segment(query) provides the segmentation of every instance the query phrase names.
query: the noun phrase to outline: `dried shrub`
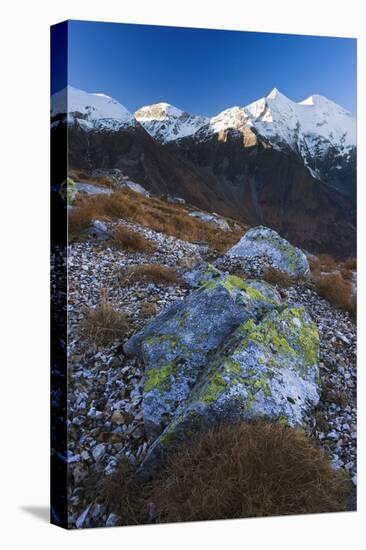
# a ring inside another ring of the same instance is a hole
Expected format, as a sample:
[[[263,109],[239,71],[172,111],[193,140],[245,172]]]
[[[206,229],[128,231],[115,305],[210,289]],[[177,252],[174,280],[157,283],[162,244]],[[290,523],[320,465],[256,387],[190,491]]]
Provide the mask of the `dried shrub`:
[[[98,345],[103,346],[112,343],[113,341],[122,339],[128,331],[129,325],[127,318],[125,314],[114,309],[113,306],[108,299],[106,290],[102,289],[98,305],[94,308],[86,310],[84,319],[81,324],[81,332],[84,337]]]
[[[269,267],[264,270],[262,277],[265,281],[273,285],[280,286],[282,288],[286,288],[290,286],[294,285],[294,280],[287,274],[273,267]]]
[[[121,273],[121,277],[122,281],[127,284],[141,281],[145,283],[164,284],[170,285],[179,283],[180,277],[176,270],[174,268],[163,266],[156,264],[144,264],[140,265],[134,266]]]
[[[330,255],[321,255],[317,257],[313,256],[309,256],[309,262],[311,269],[311,274],[313,283],[318,294],[328,300],[331,304],[340,309],[347,311],[354,317],[356,316],[357,302],[354,286],[356,263],[356,259],[349,259],[344,262],[336,262]]]
[[[322,452],[313,445],[303,432],[273,423],[259,423],[224,426],[203,435],[179,450],[169,462],[165,475],[153,482],[151,499],[156,504],[159,522],[192,521],[312,513],[341,511],[347,509],[346,501],[350,487],[349,482],[344,476],[334,470]]]
[[[113,227],[112,234],[112,239],[113,243],[117,248],[121,248],[125,250],[131,251],[144,252],[152,252],[154,248],[153,244],[146,239],[140,234],[121,225]]]

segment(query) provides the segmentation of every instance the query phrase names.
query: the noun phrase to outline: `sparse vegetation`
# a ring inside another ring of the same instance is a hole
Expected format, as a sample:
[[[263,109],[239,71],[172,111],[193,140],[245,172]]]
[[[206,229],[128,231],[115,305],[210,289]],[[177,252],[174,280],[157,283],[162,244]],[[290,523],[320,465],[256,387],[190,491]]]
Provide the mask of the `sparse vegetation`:
[[[113,228],[112,233],[112,240],[114,245],[118,248],[124,249],[129,251],[144,252],[152,252],[154,249],[154,245],[137,232],[127,228],[121,225],[118,225]]]
[[[262,278],[267,282],[273,285],[277,285],[283,288],[286,288],[294,284],[294,280],[290,276],[283,272],[273,267],[268,267],[264,272]]]
[[[206,520],[343,511],[348,507],[346,503],[350,488],[350,482],[344,475],[334,470],[326,457],[307,437],[304,432],[275,423],[260,421],[255,423],[226,425],[196,436],[171,456],[157,478],[148,484],[141,485],[131,469],[122,464],[115,474],[103,484],[102,493],[105,499],[120,515],[124,524],[145,523],[149,521],[149,506],[153,503],[157,522],[198,521]]]
[[[238,241],[245,231],[234,227],[232,231],[223,231],[211,225],[189,215],[186,206],[168,203],[156,197],[147,198],[128,189],[116,190],[112,195],[84,196],[78,196],[75,201],[75,207],[69,217],[69,234],[74,239],[78,237],[78,230],[84,230],[92,219],[126,219],[165,234],[174,236],[183,240],[205,242],[213,249],[223,252]]]
[[[310,255],[309,260],[312,276],[312,280],[318,294],[326,299],[336,307],[348,311],[352,316],[356,316],[357,302],[354,287],[354,275],[356,267],[356,259],[349,259],[344,262],[337,263],[330,255],[321,255],[317,257]]]
[[[322,401],[336,404],[338,406],[342,407],[346,407],[349,403],[349,396],[347,396],[347,392],[336,388],[330,383],[322,384],[322,393],[321,395]]]
[[[84,318],[81,324],[81,333],[86,338],[97,345],[107,345],[118,339],[122,339],[128,331],[129,325],[127,318],[125,314],[114,309],[112,304],[108,299],[106,290],[102,289],[98,305],[94,308],[86,310]]]
[[[148,318],[151,317],[156,314],[157,310],[157,306],[154,303],[146,301],[147,302],[144,302],[141,308],[141,314],[144,318]]]
[[[177,271],[173,268],[156,264],[140,264],[142,265],[137,265],[125,270],[121,274],[121,281],[126,284],[132,284],[139,281],[146,283],[163,284],[171,285],[179,283],[180,277]]]

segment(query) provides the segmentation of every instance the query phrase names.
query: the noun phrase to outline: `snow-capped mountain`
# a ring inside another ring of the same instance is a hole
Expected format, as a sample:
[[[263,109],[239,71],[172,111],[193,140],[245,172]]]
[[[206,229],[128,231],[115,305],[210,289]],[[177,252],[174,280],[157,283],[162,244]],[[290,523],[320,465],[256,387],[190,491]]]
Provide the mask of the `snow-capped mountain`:
[[[294,102],[282,94],[275,88],[268,96],[252,103],[242,109],[248,117],[247,124],[255,129],[258,134],[268,139],[272,144],[281,148],[286,145],[301,155],[309,169],[313,171],[315,175],[319,175],[315,160],[323,158],[331,150],[336,150],[339,156],[348,156],[356,144],[356,120],[349,112],[330,100],[320,95],[314,95],[298,103]]]
[[[268,96],[243,107],[232,107],[211,118],[193,116],[164,102],[144,107],[133,115],[117,101],[102,94],[91,94],[69,87],[52,97],[52,129],[51,138],[53,157],[60,160],[54,167],[53,180],[63,181],[65,177],[64,155],[68,154],[68,168],[92,175],[97,170],[117,169],[134,181],[156,194],[177,195],[199,208],[230,216],[250,225],[262,224],[272,227],[293,242],[311,251],[331,253],[337,257],[345,257],[354,255],[355,237],[356,150],[356,119],[341,107],[321,96],[313,96],[299,103],[293,102],[275,89]]]
[[[135,112],[135,117],[138,121],[152,137],[163,143],[178,139],[192,135],[203,126],[209,123],[209,119],[207,117],[191,115],[167,103],[159,103],[143,107]]]
[[[270,142],[273,147],[281,149],[289,149],[300,155],[308,169],[314,177],[324,178],[324,168],[322,164],[327,158],[328,170],[341,170],[350,158],[356,146],[356,119],[347,111],[332,101],[320,95],[314,95],[298,103],[293,101],[274,88],[269,95],[243,107],[232,107],[211,118],[193,116],[165,103],[156,104],[142,108],[135,112],[135,117],[153,137],[162,143],[166,143],[191,136],[199,141],[205,140],[214,134],[235,130],[242,132],[252,131],[257,135]]]
[[[122,105],[111,97],[101,93],[88,93],[79,89],[69,86],[51,96],[51,117],[54,125],[66,117],[68,124],[77,123],[86,130],[107,130],[116,131],[122,128],[136,126],[136,121],[133,115]]]

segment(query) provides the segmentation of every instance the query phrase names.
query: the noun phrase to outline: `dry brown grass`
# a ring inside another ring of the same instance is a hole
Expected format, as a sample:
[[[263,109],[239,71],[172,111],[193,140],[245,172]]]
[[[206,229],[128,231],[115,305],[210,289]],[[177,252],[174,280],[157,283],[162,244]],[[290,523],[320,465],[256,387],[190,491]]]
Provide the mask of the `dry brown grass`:
[[[107,292],[103,288],[97,307],[86,310],[84,318],[81,324],[81,334],[90,341],[101,346],[107,345],[118,339],[122,339],[128,331],[129,325],[127,318],[125,314],[114,309],[107,296]]]
[[[143,264],[141,265],[133,266],[121,273],[121,281],[126,284],[134,283],[140,281],[145,283],[164,284],[169,285],[178,284],[180,281],[180,277],[178,273],[174,268],[163,266],[156,264]]]
[[[333,470],[329,462],[301,431],[284,427],[276,423],[260,423],[225,426],[197,438],[195,442],[181,449],[170,461],[166,472],[162,479],[154,482],[151,497],[157,508],[159,521],[164,522],[206,520],[340,511],[346,509],[346,499],[349,487],[345,478]]]
[[[125,459],[120,459],[117,469],[113,475],[102,478],[98,485],[97,489],[100,499],[105,502],[108,509],[118,513],[121,519],[121,525],[136,525],[148,522],[148,509],[146,500],[147,486],[143,486],[136,475],[135,468]]]
[[[146,301],[147,302],[144,302],[141,308],[141,315],[145,318],[149,318],[153,316],[157,313],[157,307],[154,303]]]
[[[269,267],[264,270],[262,277],[265,281],[273,285],[277,285],[283,288],[286,288],[294,284],[294,280],[290,276],[283,272],[273,267]]]
[[[68,213],[68,239],[72,242],[81,238],[83,232],[90,226],[93,219],[93,214],[86,208],[81,210],[72,208]]]
[[[352,316],[356,316],[357,301],[356,296],[353,291],[353,274],[356,268],[356,259],[349,259],[344,262],[336,262],[330,255],[321,255],[317,257],[309,257],[309,261],[311,269],[312,280],[318,294],[326,299],[333,305],[338,308],[349,312]]]
[[[330,382],[322,384],[321,400],[325,402],[334,403],[338,406],[343,408],[349,405],[350,400],[348,395],[346,391],[335,388]]]
[[[111,178],[105,176],[91,177],[83,171],[72,170],[68,173],[70,178],[77,182],[85,182],[97,185],[104,187],[111,188],[113,187],[113,182]]]
[[[118,248],[130,251],[143,252],[152,252],[155,248],[151,242],[146,239],[142,235],[137,232],[127,228],[121,225],[118,225],[113,228],[112,233],[112,241],[114,245]]]
[[[158,198],[147,198],[128,189],[120,189],[110,195],[86,196],[80,196],[76,199],[71,222],[75,230],[70,231],[70,235],[76,238],[78,225],[76,220],[97,219],[126,219],[152,229],[190,242],[194,241],[205,242],[213,249],[224,252],[239,240],[244,232],[244,228],[226,232],[218,229],[196,218],[189,216],[187,206],[168,203]]]
[[[346,511],[350,485],[348,478],[333,469],[325,456],[306,436],[302,431],[285,427],[278,423],[262,422],[244,423],[228,426],[223,426],[197,436],[171,456],[157,477],[148,483],[142,484],[132,469],[126,463],[122,463],[113,476],[103,482],[100,495],[113,511],[119,513],[125,525],[151,522],[151,509],[155,511],[153,521],[160,522],[195,521],[325,512]]]

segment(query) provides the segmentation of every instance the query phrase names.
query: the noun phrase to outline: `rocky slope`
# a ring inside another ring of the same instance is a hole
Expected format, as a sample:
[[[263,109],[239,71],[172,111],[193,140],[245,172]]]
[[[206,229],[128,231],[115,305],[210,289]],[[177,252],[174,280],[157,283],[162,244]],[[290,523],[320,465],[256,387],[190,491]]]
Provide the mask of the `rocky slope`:
[[[112,525],[120,521],[113,509],[100,501],[96,488],[100,480],[112,474],[121,458],[126,457],[138,467],[150,452],[152,442],[151,431],[146,424],[148,390],[145,360],[149,357],[147,347],[144,361],[127,355],[122,349],[128,337],[145,328],[147,323],[168,306],[179,309],[194,292],[183,280],[170,285],[145,283],[141,281],[121,282],[120,272],[129,266],[154,263],[175,267],[182,273],[191,272],[192,266],[197,265],[207,272],[207,259],[212,260],[212,254],[206,246],[189,243],[122,220],[118,222],[142,234],[156,245],[155,251],[150,254],[117,250],[112,243],[92,240],[69,245],[68,263],[69,291],[68,299],[69,331],[69,386],[68,403],[69,425],[69,447],[68,458],[69,480],[70,526],[78,527]],[[330,456],[335,467],[347,469],[356,485],[356,328],[348,314],[335,309],[312,290],[307,283],[298,281],[286,289],[276,288],[271,291],[272,298],[263,305],[272,308],[271,299],[304,307],[319,334],[319,349],[320,399],[314,411],[310,409],[304,415],[305,429]],[[80,333],[80,323],[85,314],[83,307],[93,307],[97,304],[102,288],[108,289],[108,296],[114,307],[128,315],[130,331],[126,338],[104,347],[95,346]],[[227,255],[217,257],[208,279],[224,276],[224,282],[229,272],[235,272],[239,267],[248,278],[261,279],[266,260],[264,256],[246,260]],[[289,400],[285,400],[288,411],[296,406]],[[238,316],[248,310],[247,305],[242,310],[238,301]],[[292,323],[295,330],[299,329],[297,321]],[[236,300],[244,294],[240,289]],[[111,222],[107,222],[107,229],[111,230]],[[198,281],[196,276],[186,279]],[[146,302],[154,307],[146,308]],[[257,309],[259,317],[264,313]],[[160,353],[165,350],[159,346]]]

